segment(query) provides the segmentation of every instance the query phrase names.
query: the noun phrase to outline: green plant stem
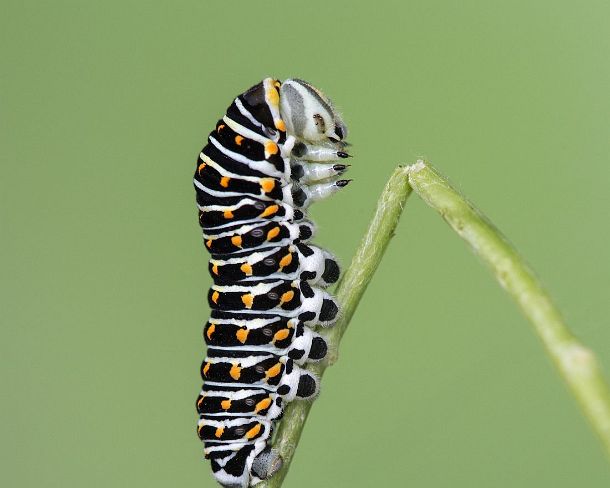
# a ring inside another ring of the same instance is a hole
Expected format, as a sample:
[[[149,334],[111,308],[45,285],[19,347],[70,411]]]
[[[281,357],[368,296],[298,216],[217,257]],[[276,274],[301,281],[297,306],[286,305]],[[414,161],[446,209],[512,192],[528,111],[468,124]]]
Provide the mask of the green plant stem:
[[[610,389],[604,379],[595,354],[577,340],[567,327],[558,311],[536,277],[516,251],[493,225],[434,169],[427,162],[420,161],[408,168],[409,182],[415,192],[431,207],[437,211],[458,234],[489,267],[499,283],[512,297],[532,324],[536,333],[542,341],[548,353],[597,434],[602,441],[608,456],[610,456]]]
[[[327,367],[335,363],[338,357],[338,349],[339,343],[370,281],[380,262],[401,215],[406,200],[411,192],[407,179],[406,168],[397,168],[387,183],[379,199],[376,211],[368,229],[349,267],[344,273],[335,293],[341,308],[341,316],[333,327],[319,332],[326,338],[329,348],[329,353],[325,361],[311,365],[307,368],[321,378]],[[287,406],[284,417],[280,423],[273,444],[283,458],[283,467],[268,480],[258,485],[257,488],[275,488],[280,487],[287,473],[309,412],[313,402],[295,401]]]

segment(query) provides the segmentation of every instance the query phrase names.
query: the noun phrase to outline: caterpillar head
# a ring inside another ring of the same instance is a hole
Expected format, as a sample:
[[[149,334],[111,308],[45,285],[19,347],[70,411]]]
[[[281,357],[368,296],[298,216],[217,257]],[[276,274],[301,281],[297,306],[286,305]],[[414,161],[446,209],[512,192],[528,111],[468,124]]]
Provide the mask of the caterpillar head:
[[[334,108],[330,100],[319,90],[303,80],[297,79],[288,79],[283,82],[280,89],[280,112],[289,133],[302,140],[313,142],[329,142],[337,143],[344,140],[347,135],[347,128],[338,113]]]

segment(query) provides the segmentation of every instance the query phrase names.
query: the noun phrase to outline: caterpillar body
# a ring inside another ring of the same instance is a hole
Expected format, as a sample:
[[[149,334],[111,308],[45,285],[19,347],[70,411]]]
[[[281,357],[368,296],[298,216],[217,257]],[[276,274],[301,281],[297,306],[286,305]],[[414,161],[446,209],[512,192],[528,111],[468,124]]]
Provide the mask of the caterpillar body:
[[[314,326],[331,326],[336,319],[340,307],[324,288],[338,280],[340,272],[337,262],[330,253],[309,243],[316,229],[306,218],[305,210],[311,203],[332,195],[351,181],[339,178],[349,166],[338,162],[347,157],[346,126],[327,97],[311,84],[298,79],[278,80],[267,78],[236,97],[223,118],[218,121],[197,161],[194,183],[204,244],[210,255],[209,270],[214,282],[207,296],[212,315],[202,331],[208,350],[201,369],[204,384],[196,403],[199,416],[197,431],[216,479],[222,486],[246,488],[270,477],[281,467],[282,460],[270,444],[274,421],[280,418],[286,404],[292,400],[314,398],[318,391],[318,379],[300,366],[306,363],[323,359],[328,348],[324,339],[313,330]]]

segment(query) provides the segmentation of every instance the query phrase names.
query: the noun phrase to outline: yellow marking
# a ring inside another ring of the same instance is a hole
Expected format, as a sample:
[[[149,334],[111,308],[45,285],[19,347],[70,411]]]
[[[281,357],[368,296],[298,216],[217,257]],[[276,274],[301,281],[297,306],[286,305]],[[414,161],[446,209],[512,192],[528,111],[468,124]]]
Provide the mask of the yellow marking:
[[[216,275],[218,275],[218,265],[216,264],[214,264],[212,268],[212,272]]]
[[[223,176],[220,181],[220,185],[225,188],[227,188],[229,184],[230,178],[231,177]]]
[[[253,412],[257,413],[268,408],[271,405],[272,401],[270,397],[267,397],[256,404],[255,411]]]
[[[242,239],[241,236],[233,236],[231,239],[232,244],[237,247],[241,247],[242,243]]]
[[[217,131],[218,132],[219,132],[226,127],[224,126],[226,125],[222,124],[218,126]]]
[[[219,297],[219,293],[218,291],[214,291],[212,295],[212,300],[216,305]]]
[[[217,438],[221,438],[224,432],[224,426],[221,426],[217,428],[215,432],[215,437]]]
[[[251,276],[253,272],[251,264],[245,263],[240,267],[240,270],[247,276]]]
[[[270,192],[274,189],[275,185],[275,180],[271,178],[262,178],[260,183],[261,187],[265,193],[269,193]]]
[[[281,119],[277,119],[279,120],[275,121],[275,125],[278,130],[282,132],[284,132],[286,131],[286,127],[284,121]]]
[[[223,215],[225,219],[231,219],[235,216],[234,215],[231,210],[228,210],[224,211]]]
[[[210,363],[208,362],[206,362],[204,368],[203,367],[203,372],[204,376],[207,376],[208,371],[210,367]]]
[[[280,341],[286,339],[289,335],[289,330],[287,329],[282,329],[277,332],[276,333],[274,336],[273,342]]]
[[[278,154],[279,150],[277,144],[272,141],[267,141],[265,144],[265,157],[268,158],[272,155]]]
[[[269,241],[279,235],[280,231],[280,227],[278,227],[276,226],[268,232],[267,237],[267,241]]]
[[[267,90],[267,96],[269,103],[275,106],[279,106],[279,95],[276,89],[275,88],[271,88]]]
[[[286,267],[287,266],[291,264],[292,260],[292,255],[293,254],[289,253],[280,260],[279,264],[280,268]]]
[[[274,80],[273,85],[274,83],[274,85],[278,90],[281,86],[281,84],[278,80]]]
[[[280,299],[280,305],[284,303],[290,302],[294,297],[294,291],[290,290],[282,294],[281,298]]]
[[[261,424],[256,423],[258,424],[257,425],[249,430],[245,435],[246,438],[248,439],[252,439],[257,436],[260,432],[261,428]]]
[[[235,380],[239,380],[241,373],[241,369],[238,364],[239,363],[234,363],[230,370],[230,376]]]
[[[241,329],[236,332],[236,336],[239,341],[243,344],[246,342],[249,331],[248,329]]]
[[[245,138],[240,135],[237,135],[235,138],[235,142],[237,145],[241,145],[244,139]]]
[[[242,301],[246,307],[246,308],[250,309],[251,308],[253,304],[254,296],[251,294],[243,294],[241,298]]]
[[[205,397],[205,395],[201,395],[203,396],[200,396],[197,402],[197,406],[198,408],[202,406],[201,405]]]
[[[206,241],[206,247],[210,248],[212,244],[212,239],[210,239]]]
[[[211,340],[211,337],[215,331],[216,325],[217,324],[211,323],[206,333],[208,340]]]
[[[272,205],[268,207],[258,216],[261,217],[267,217],[275,213],[279,210],[279,206],[277,205]]]
[[[231,400],[229,399],[227,400],[223,400],[221,403],[221,408],[224,410],[229,410],[231,406]]]
[[[203,170],[206,166],[206,163],[204,162],[199,165],[198,170],[199,175],[200,175],[202,168]]]
[[[266,371],[266,377],[265,379],[267,380],[276,376],[281,373],[281,363],[278,362],[278,363]]]

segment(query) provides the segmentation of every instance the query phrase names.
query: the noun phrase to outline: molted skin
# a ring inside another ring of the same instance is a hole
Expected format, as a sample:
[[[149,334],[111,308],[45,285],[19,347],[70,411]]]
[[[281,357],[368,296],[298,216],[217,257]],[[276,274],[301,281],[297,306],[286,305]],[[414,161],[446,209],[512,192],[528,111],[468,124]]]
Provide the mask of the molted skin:
[[[197,432],[204,445],[205,458],[210,459],[214,476],[222,486],[245,488],[271,476],[281,467],[281,459],[269,444],[275,421],[281,417],[286,404],[296,399],[312,399],[318,394],[318,379],[299,366],[323,359],[327,351],[327,343],[313,328],[332,326],[339,313],[338,303],[323,289],[339,279],[339,267],[334,257],[326,251],[308,243],[315,233],[315,226],[306,219],[305,209],[313,202],[328,197],[347,185],[350,180],[339,179],[349,166],[338,162],[349,155],[345,152],[347,128],[327,97],[319,90],[303,80],[291,79],[282,82],[268,77],[237,97],[211,133],[197,161],[194,182],[204,245],[210,253],[209,270],[214,282],[208,294],[211,316],[204,327],[203,336],[209,349],[200,369],[204,383],[196,404],[199,417]]]

